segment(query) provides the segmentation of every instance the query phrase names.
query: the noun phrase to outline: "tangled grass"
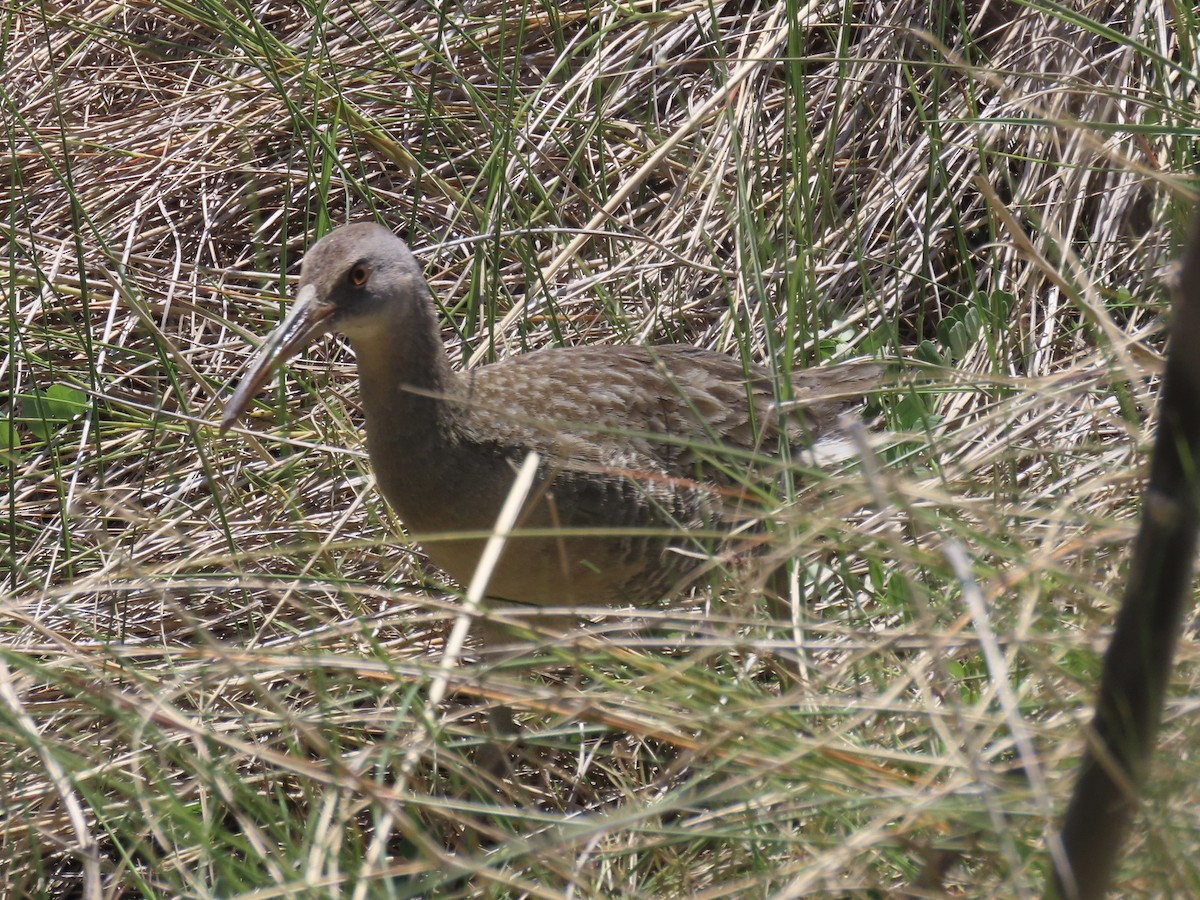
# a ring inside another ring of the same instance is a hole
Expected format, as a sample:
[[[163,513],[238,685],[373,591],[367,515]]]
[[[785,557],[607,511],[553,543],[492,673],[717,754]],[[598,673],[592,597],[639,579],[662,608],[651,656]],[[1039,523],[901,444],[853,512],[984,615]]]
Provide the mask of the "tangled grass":
[[[1047,878],[1044,838],[1064,802],[1134,524],[1174,246],[1192,207],[1196,26],[1165,5],[855,4],[309,4],[78,2],[10,5],[0,19],[7,177],[3,458],[7,531],[0,560],[0,864],[9,896],[166,897],[1034,895]],[[423,565],[369,482],[348,351],[331,340],[294,365],[244,436],[217,438],[217,409],[255,341],[275,323],[304,246],[334,224],[373,216],[406,236],[428,269],[457,365],[553,344],[688,341],[789,370],[865,355],[902,361],[872,401],[894,438],[859,466],[802,478],[775,518],[773,554],[797,560],[793,622],[777,621],[756,602],[752,574],[736,566],[681,605],[642,612],[656,627],[634,638],[593,633],[538,645],[538,658],[440,668],[457,590]],[[1196,642],[1187,629],[1142,826],[1119,873],[1122,894],[1197,894]],[[517,778],[495,784],[475,766],[482,708],[512,705],[527,734]],[[448,700],[430,704],[430,683],[449,678]]]

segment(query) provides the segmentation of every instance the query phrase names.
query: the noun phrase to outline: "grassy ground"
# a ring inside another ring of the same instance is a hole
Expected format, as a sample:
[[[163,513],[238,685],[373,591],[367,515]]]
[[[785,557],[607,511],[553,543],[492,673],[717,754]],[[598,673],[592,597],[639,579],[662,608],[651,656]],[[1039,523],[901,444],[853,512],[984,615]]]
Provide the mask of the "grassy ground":
[[[9,896],[191,897],[1037,895],[1049,868],[1043,839],[1066,798],[1137,512],[1173,250],[1192,206],[1196,23],[1169,5],[865,4],[450,4],[126,3],[7,4],[0,20],[7,181],[0,455],[5,467],[0,644],[0,871]],[[674,606],[648,612],[657,627],[635,638],[594,634],[539,648],[539,659],[452,666],[446,700],[430,707],[457,590],[423,565],[369,481],[350,352],[328,339],[295,364],[250,419],[256,437],[216,437],[219,406],[257,339],[277,322],[304,247],[333,224],[374,216],[412,243],[443,307],[450,353],[464,365],[552,344],[689,341],[789,370],[866,355],[903,361],[875,400],[889,430],[907,435],[865,465],[801,478],[776,518],[771,552],[798,560],[794,622],[772,620],[743,566]],[[1197,644],[1187,628],[1148,800],[1120,874],[1121,894],[1183,896],[1200,892]],[[517,779],[491,784],[475,763],[484,707],[511,704],[528,735]]]

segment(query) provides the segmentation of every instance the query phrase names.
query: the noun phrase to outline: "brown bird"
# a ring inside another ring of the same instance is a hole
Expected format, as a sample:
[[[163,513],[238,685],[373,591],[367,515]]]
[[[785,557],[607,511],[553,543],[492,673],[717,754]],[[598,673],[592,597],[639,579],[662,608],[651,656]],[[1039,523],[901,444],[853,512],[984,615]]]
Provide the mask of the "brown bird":
[[[341,226],[317,242],[304,257],[295,309],[265,343],[224,411],[222,434],[238,419],[270,372],[318,336],[333,330],[347,336],[356,354],[371,465],[383,494],[407,527],[424,538],[428,557],[464,586],[472,579],[487,535],[513,484],[516,468],[531,450],[541,455],[537,483],[524,509],[519,530],[509,539],[487,585],[490,598],[540,606],[598,606],[652,603],[673,593],[706,563],[694,533],[753,518],[753,510],[741,509],[747,491],[773,477],[784,448],[797,458],[838,437],[837,416],[879,381],[880,364],[853,364],[796,372],[790,388],[797,407],[783,415],[769,371],[692,345],[549,348],[460,373],[453,371],[446,356],[432,299],[419,265],[404,242],[376,223]]]

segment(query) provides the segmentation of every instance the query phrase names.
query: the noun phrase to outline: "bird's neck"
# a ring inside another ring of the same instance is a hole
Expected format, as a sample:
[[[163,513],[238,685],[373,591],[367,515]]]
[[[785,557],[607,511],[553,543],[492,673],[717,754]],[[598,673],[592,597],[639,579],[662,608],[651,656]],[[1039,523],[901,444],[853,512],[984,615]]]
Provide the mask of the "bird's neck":
[[[390,329],[378,329],[367,335],[349,335],[356,355],[362,399],[371,443],[403,443],[412,451],[416,443],[425,444],[450,439],[457,411],[444,398],[455,394],[457,377],[450,367],[436,323],[430,310],[430,316]]]

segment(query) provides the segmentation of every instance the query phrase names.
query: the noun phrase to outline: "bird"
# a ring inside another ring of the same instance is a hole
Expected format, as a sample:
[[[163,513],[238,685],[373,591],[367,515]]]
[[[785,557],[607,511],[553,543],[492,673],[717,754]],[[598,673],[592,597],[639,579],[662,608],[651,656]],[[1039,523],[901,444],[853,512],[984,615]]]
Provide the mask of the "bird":
[[[219,433],[231,429],[270,374],[320,335],[335,331],[348,339],[356,358],[369,461],[379,489],[408,531],[419,536],[429,560],[462,585],[469,583],[523,458],[535,451],[540,459],[534,488],[486,586],[489,601],[539,607],[645,606],[668,598],[701,573],[710,558],[696,537],[752,519],[754,489],[777,476],[786,458],[807,458],[826,444],[844,440],[838,417],[877,385],[882,368],[877,362],[817,367],[794,373],[789,386],[794,405],[779,403],[779,386],[767,368],[693,345],[598,345],[541,349],[463,371],[454,371],[444,346],[434,300],[420,265],[404,241],[374,221],[340,225],[313,244],[303,258],[294,309],[263,344],[225,407]]]

